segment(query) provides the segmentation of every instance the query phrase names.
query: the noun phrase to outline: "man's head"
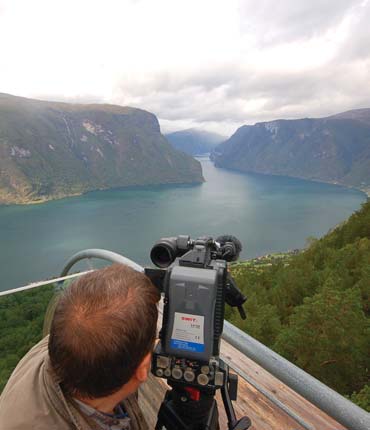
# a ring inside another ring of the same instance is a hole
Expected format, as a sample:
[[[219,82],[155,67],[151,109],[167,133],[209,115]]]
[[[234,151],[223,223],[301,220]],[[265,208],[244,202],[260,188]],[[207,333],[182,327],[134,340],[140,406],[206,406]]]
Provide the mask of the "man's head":
[[[96,398],[108,396],[116,392],[128,383],[153,348],[156,332],[158,292],[146,276],[124,265],[117,264],[93,272],[79,278],[63,291],[56,308],[50,332],[49,343],[49,355],[53,369],[60,380],[65,394],[89,398]]]

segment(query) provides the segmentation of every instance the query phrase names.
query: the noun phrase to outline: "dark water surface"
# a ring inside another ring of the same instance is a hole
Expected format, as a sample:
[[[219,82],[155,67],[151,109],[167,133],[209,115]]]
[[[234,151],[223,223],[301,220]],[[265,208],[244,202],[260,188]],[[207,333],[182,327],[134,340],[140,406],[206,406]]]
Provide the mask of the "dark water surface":
[[[142,264],[148,264],[151,245],[162,236],[189,234],[194,238],[205,234],[215,236],[227,233],[236,235],[244,245],[242,257],[246,258],[277,251],[303,247],[308,236],[321,236],[334,226],[345,219],[365,201],[366,197],[363,193],[331,185],[283,177],[238,173],[216,168],[206,159],[201,159],[206,183],[194,186],[162,186],[95,192],[78,197],[69,198],[38,205],[0,207],[0,264],[1,278],[0,291],[59,274],[68,258],[76,252],[88,248],[105,248],[122,254]]]

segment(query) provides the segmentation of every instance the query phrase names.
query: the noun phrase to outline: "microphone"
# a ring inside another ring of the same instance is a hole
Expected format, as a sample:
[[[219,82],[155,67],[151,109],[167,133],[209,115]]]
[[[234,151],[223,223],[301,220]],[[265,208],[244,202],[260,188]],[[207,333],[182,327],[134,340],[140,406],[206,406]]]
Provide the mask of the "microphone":
[[[242,245],[240,241],[235,236],[231,235],[222,235],[222,236],[217,237],[216,242],[220,245],[222,254],[222,258],[229,262],[232,261],[236,261],[239,257],[239,255],[242,250]]]

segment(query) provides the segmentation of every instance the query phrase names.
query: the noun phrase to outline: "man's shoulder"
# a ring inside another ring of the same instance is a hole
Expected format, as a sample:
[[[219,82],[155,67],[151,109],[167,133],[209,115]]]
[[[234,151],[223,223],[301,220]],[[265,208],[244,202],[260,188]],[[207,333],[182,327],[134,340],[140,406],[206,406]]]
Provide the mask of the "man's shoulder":
[[[56,417],[61,420],[60,412],[53,407],[53,400],[50,396],[50,392],[47,386],[49,382],[46,376],[47,371],[46,367],[48,358],[48,338],[46,337],[31,349],[20,361],[9,379],[7,384],[0,397],[0,428],[4,428],[13,430],[24,429],[26,422],[30,428],[35,428],[42,429],[63,428],[62,426],[58,427],[52,425]]]

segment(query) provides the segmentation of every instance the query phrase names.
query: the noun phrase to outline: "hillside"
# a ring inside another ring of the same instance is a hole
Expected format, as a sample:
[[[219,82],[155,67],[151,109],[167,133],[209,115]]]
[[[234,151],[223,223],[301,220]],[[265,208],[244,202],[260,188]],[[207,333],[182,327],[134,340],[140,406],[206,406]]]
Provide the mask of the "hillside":
[[[308,249],[297,255],[288,254],[288,259],[270,258],[268,263],[260,259],[253,263],[240,264],[233,266],[232,272],[239,286],[248,298],[246,303],[247,319],[243,322],[235,311],[228,310],[227,315],[233,323],[340,393],[349,396],[362,407],[370,410],[369,360],[370,354],[370,225],[370,200],[360,210],[353,214],[349,220],[319,240],[313,240]]]
[[[220,143],[227,139],[225,137],[218,134],[196,129],[188,129],[171,133],[165,135],[168,140],[172,145],[173,147],[190,155],[199,155],[209,153]]]
[[[38,101],[0,93],[0,203],[21,203],[41,201],[82,193],[91,190],[140,185],[172,183],[194,183],[203,181],[200,163],[179,151],[175,151],[161,134],[157,118],[151,113],[138,109],[109,105],[85,105]]]
[[[235,134],[216,148],[213,158],[217,166],[244,171],[268,174],[291,176],[307,179],[341,184],[370,191],[370,109],[359,109],[320,119],[279,120],[259,123],[252,126],[243,126],[237,130]]]

